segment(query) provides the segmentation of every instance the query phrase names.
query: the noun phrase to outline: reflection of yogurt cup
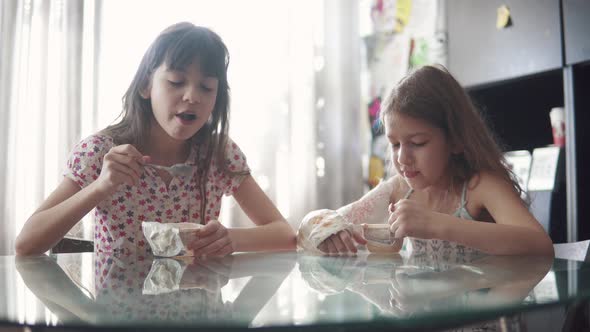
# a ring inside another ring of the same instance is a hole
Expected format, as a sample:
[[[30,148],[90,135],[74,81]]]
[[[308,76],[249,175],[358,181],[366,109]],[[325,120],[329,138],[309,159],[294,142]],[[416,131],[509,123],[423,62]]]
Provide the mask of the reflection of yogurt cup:
[[[564,108],[560,107],[556,107],[551,109],[550,114],[549,112],[551,122],[552,130],[554,145],[561,147],[565,145],[565,113]]]
[[[363,227],[363,234],[367,242],[366,246],[369,251],[373,253],[396,253],[400,251],[403,243],[403,239],[395,239],[391,233],[389,224],[364,224]]]
[[[179,284],[185,269],[186,269],[186,265],[183,261],[167,258],[160,258],[153,261],[152,266],[145,280],[142,292],[143,294],[154,295],[171,292],[179,290]]]

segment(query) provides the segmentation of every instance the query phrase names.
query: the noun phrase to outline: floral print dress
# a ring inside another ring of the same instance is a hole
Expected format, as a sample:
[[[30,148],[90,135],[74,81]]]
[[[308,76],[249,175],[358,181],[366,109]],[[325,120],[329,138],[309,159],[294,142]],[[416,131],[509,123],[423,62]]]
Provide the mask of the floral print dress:
[[[245,175],[228,175],[213,161],[207,176],[205,214],[201,216],[201,206],[204,201],[200,191],[197,166],[191,176],[173,177],[168,186],[152,166],[144,166],[138,186],[120,185],[117,191],[108,198],[100,202],[94,210],[94,238],[95,252],[112,252],[122,250],[130,250],[149,251],[149,244],[145,241],[141,227],[142,221],[153,221],[167,223],[189,222],[203,224],[219,218],[222,195],[232,195],[238,188]],[[75,146],[68,160],[64,176],[76,182],[81,188],[85,188],[100,176],[104,156],[115,144],[112,138],[105,135],[95,134],[84,139]],[[225,152],[227,167],[234,173],[249,174],[250,170],[245,156],[240,149],[232,140],[228,139]],[[199,157],[198,146],[193,146],[186,163],[196,165]]]

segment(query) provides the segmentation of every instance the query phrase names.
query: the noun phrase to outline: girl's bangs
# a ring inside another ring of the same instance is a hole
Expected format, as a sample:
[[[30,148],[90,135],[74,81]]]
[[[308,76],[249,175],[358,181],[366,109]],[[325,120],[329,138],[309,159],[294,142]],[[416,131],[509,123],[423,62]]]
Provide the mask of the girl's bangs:
[[[184,70],[194,62],[198,61],[200,68],[206,76],[219,78],[223,78],[226,68],[226,59],[227,55],[223,46],[213,40],[208,36],[197,36],[193,34],[188,36],[178,39],[169,49],[167,53],[165,62],[170,69],[175,70]]]

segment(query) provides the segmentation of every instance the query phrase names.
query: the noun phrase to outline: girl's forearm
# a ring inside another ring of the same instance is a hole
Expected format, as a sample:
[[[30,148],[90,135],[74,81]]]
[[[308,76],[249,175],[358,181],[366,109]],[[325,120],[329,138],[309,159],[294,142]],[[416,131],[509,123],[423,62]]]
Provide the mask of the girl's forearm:
[[[437,238],[459,243],[482,251],[490,254],[501,255],[553,255],[553,245],[551,240],[547,234],[543,231],[526,227],[465,220],[451,216],[443,216],[439,223],[440,226],[436,232]]]
[[[42,254],[54,246],[66,235],[69,230],[101,201],[106,197],[106,193],[102,192],[95,187],[94,182],[87,187],[81,190],[62,202],[50,208],[36,212],[28,219],[16,240],[16,251],[17,255],[29,255]]]
[[[296,239],[295,234],[291,226],[285,220],[277,220],[264,225],[248,228],[232,228],[228,229],[229,235],[232,241],[234,251],[238,252],[251,251],[291,250],[296,249]]]
[[[390,198],[393,188],[393,184],[392,179],[381,183],[358,200],[342,207],[337,210],[339,214],[343,216],[348,221],[354,224],[369,223],[386,223],[389,215],[388,206],[390,202]]]

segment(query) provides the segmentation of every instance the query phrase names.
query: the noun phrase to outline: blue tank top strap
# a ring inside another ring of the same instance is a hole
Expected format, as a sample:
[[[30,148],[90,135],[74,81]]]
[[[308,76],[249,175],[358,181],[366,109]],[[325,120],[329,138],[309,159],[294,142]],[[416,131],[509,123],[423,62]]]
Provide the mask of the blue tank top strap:
[[[465,207],[466,202],[467,203],[466,199],[467,181],[465,181],[463,186],[461,198],[461,207]]]
[[[461,197],[461,204],[454,214],[456,216],[464,219],[471,220],[475,220],[470,214],[467,210],[465,206],[467,202],[466,196],[467,188],[467,182],[465,182],[463,186]],[[413,193],[413,189],[411,187],[406,194],[405,193],[404,199],[408,199],[411,194]]]
[[[475,220],[475,218],[473,218],[469,212],[466,207],[467,201],[466,196],[467,186],[467,182],[465,182],[463,188],[461,198],[461,204],[459,208],[457,210],[454,215],[461,218],[468,220]]]

